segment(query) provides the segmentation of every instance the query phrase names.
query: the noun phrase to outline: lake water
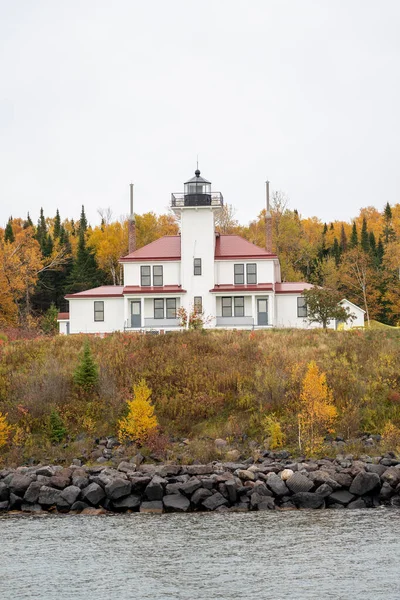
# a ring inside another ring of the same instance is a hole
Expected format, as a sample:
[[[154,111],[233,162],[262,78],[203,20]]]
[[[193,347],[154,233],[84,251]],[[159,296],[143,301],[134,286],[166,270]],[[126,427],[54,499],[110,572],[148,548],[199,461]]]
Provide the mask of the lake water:
[[[141,514],[89,517],[91,516],[0,517],[0,600],[40,599],[45,600],[105,599],[168,600],[242,600],[246,598],[253,600],[310,600],[315,599],[354,600],[400,600],[400,510],[380,509],[371,510],[230,513],[150,515]]]

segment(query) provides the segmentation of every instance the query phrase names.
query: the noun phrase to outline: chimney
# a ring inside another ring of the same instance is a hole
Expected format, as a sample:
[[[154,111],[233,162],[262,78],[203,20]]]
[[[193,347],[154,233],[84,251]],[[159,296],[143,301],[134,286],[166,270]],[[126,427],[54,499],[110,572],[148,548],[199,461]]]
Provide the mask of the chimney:
[[[130,215],[128,221],[128,248],[129,254],[136,250],[136,231],[135,216],[133,210],[133,182],[130,185]]]
[[[266,243],[265,248],[267,252],[272,254],[272,218],[270,210],[269,193],[269,182],[267,179],[266,184],[266,219],[265,223],[266,231]]]

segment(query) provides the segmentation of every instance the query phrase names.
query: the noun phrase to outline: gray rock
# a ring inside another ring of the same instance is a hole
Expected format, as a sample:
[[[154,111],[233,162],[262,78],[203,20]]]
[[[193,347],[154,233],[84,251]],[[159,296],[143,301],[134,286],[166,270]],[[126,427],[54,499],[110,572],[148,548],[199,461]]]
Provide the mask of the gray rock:
[[[396,507],[400,507],[400,496],[393,496],[391,500],[391,505]]]
[[[395,493],[395,491],[389,483],[385,482],[384,482],[381,489],[379,494],[379,498],[384,501],[390,499]]]
[[[366,464],[366,471],[371,473],[375,473],[379,475],[380,477],[386,470],[388,468],[381,464],[376,464],[368,463],[370,464]]]
[[[203,506],[208,510],[214,510],[220,506],[225,505],[229,504],[228,503],[227,499],[222,496],[218,491],[211,496],[205,499],[202,503]]]
[[[140,496],[131,494],[130,495],[113,501],[112,503],[115,510],[134,510],[140,508]]]
[[[243,481],[255,481],[256,477],[254,472],[249,470],[245,470],[239,469],[237,472],[237,476]]]
[[[287,479],[286,482],[287,487],[295,494],[302,492],[309,492],[309,490],[313,488],[313,482],[304,475],[298,472],[296,472]]]
[[[10,494],[9,501],[9,510],[20,510],[22,502],[22,498],[11,492]]]
[[[193,494],[191,498],[191,502],[196,505],[198,505],[202,503],[205,499],[211,496],[212,496],[212,492],[208,489],[202,488],[198,488]]]
[[[299,492],[292,495],[291,499],[297,508],[308,508],[313,509],[324,508],[325,504],[324,498],[320,495],[308,492]]]
[[[135,471],[135,465],[126,461],[121,461],[118,466],[118,470],[122,472],[130,472]]]
[[[14,474],[12,478],[9,485],[11,492],[19,496],[23,496],[26,491],[31,483],[32,482],[32,478],[28,476],[18,474]]]
[[[155,475],[145,489],[145,495],[147,496],[148,500],[153,501],[162,500],[164,494],[164,490],[163,483],[165,483],[165,479]]]
[[[70,485],[72,486],[68,486],[63,490],[62,491],[60,496],[64,500],[71,506],[76,502],[81,492],[81,490],[78,486]]]
[[[82,499],[88,502],[94,506],[98,505],[105,497],[105,493],[102,487],[97,484],[93,482],[88,486],[82,490]]]
[[[361,498],[356,498],[358,499],[354,500],[347,505],[347,509],[359,509],[366,508],[366,505],[363,499]]]
[[[225,482],[225,487],[228,498],[231,504],[232,504],[236,503],[238,495],[237,492],[237,488],[235,480],[231,479],[230,479]]]
[[[48,465],[46,466],[42,466],[36,469],[36,474],[48,477],[52,477],[53,476],[55,472],[54,467]]]
[[[74,474],[72,477],[72,483],[73,485],[78,487],[81,489],[85,488],[89,485],[89,481],[88,477],[80,475],[75,476]]]
[[[331,473],[331,475],[332,479],[336,481],[341,487],[346,488],[348,489],[351,485],[353,480],[351,476],[349,474],[340,472],[335,472],[337,473]]]
[[[190,475],[204,475],[211,474],[215,471],[214,470],[212,465],[189,465],[185,467],[186,472]]]
[[[389,483],[392,487],[396,487],[400,482],[400,470],[395,467],[390,467],[385,470],[381,477],[382,481]]]
[[[257,508],[258,511],[268,510],[272,510],[275,509],[275,505],[274,500],[272,497],[266,497],[264,496],[262,501],[258,503]]]
[[[315,491],[315,493],[325,498],[326,497],[331,495],[333,491],[329,484],[325,483],[322,483]]]
[[[160,476],[161,477],[169,477],[178,475],[181,469],[182,468],[178,465],[161,465],[156,467],[156,471],[155,474]]]
[[[164,497],[163,500],[164,507],[169,511],[186,512],[190,506],[190,502],[187,497],[181,494],[172,494]]]
[[[143,502],[140,506],[140,512],[143,513],[148,513],[159,514],[163,513],[163,502],[159,501],[154,501],[150,502]]]
[[[33,481],[29,486],[26,491],[24,495],[24,501],[30,503],[36,503],[38,500],[40,492],[41,487],[43,487],[43,486],[42,482],[38,481]]]
[[[272,472],[267,475],[266,484],[268,488],[272,491],[275,496],[279,497],[287,495],[289,492],[288,488],[285,483],[277,474]]]
[[[193,477],[190,479],[185,483],[180,484],[180,491],[186,495],[190,495],[195,492],[195,491],[201,487],[201,483],[200,480],[195,477]]]
[[[8,503],[9,495],[9,489],[8,485],[1,481],[0,482],[0,502],[7,501]]]
[[[253,492],[250,497],[250,506],[253,510],[257,509],[259,505],[267,501],[270,499],[273,501],[272,497],[263,495],[256,492]]]
[[[328,498],[330,504],[338,504],[345,505],[349,504],[353,499],[354,501],[355,496],[348,491],[346,490],[337,490],[332,493]]]
[[[47,486],[42,486],[40,490],[38,500],[39,504],[47,506],[56,505],[60,499],[61,495],[61,491],[51,487]]]
[[[37,503],[32,504],[27,502],[22,502],[21,507],[22,512],[37,513],[43,512],[43,508]]]
[[[356,475],[349,489],[349,493],[361,496],[380,488],[380,478],[377,473],[373,473],[361,471]]]
[[[110,499],[114,501],[129,495],[131,492],[131,481],[119,478],[111,480],[105,487],[106,496]]]
[[[87,508],[89,508],[89,505],[86,503],[82,501],[76,501],[71,507],[71,511],[73,511],[80,512]]]

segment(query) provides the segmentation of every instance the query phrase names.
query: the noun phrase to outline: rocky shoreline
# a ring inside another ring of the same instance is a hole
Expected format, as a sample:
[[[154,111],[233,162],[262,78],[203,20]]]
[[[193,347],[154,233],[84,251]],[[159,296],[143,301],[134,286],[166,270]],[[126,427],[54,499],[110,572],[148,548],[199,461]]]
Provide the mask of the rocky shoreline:
[[[122,461],[117,468],[104,465],[82,466],[78,460],[68,468],[55,465],[40,465],[0,470],[0,513],[17,512],[32,514],[45,512],[79,514],[99,514],[129,512],[159,513],[168,512],[273,510],[371,508],[383,505],[400,508],[400,460],[390,452],[381,457],[356,459],[351,455],[339,455],[334,459],[309,460],[291,459],[287,452],[266,452],[256,461],[252,458],[236,462],[215,462],[206,465],[144,464],[135,457],[129,461]]]

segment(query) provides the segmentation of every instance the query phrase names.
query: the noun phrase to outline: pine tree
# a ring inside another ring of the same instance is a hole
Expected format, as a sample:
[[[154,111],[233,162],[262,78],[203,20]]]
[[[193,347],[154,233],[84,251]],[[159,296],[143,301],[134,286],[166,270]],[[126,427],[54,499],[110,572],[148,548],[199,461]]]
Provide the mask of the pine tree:
[[[30,227],[33,227],[33,223],[30,216],[29,211],[27,214],[27,218],[24,222],[23,225],[23,229],[26,229]]]
[[[44,215],[43,208],[41,208],[40,211],[40,215],[36,231],[36,236],[35,236],[41,247],[43,253],[43,249],[45,245],[47,236],[47,227]]]
[[[369,252],[369,237],[367,228],[367,224],[365,216],[364,216],[362,224],[361,237],[361,247],[364,252]]]
[[[328,228],[326,223],[324,223],[323,231],[323,235],[326,235],[328,231]]]
[[[332,221],[330,225],[330,230],[333,231],[334,231],[334,225]]]
[[[76,386],[86,393],[90,393],[94,391],[98,383],[99,376],[99,372],[97,364],[93,358],[88,340],[86,338],[84,345],[83,352],[78,364],[73,374],[73,379]]]
[[[388,202],[385,207],[383,215],[384,219],[384,228],[383,232],[385,245],[386,244],[394,239],[395,239],[395,232],[392,225],[392,213],[391,208]]]
[[[13,243],[15,240],[15,238],[12,225],[12,217],[10,217],[8,221],[5,229],[4,238],[6,242]]]
[[[59,211],[57,208],[56,215],[54,221],[54,223],[53,236],[55,240],[59,238],[60,238],[61,232],[61,221],[59,213]]]
[[[337,239],[335,236],[332,250],[332,254],[335,260],[336,266],[338,266],[340,262],[341,252],[341,250]]]
[[[88,224],[87,223],[86,215],[85,214],[84,207],[82,204],[81,217],[80,215],[79,227],[81,231],[86,232]]]
[[[97,287],[103,284],[105,280],[105,274],[98,268],[93,251],[87,247],[84,229],[80,227],[79,234],[79,238],[77,254],[76,258],[73,262],[70,274],[67,283],[67,289],[68,293],[73,293]]]
[[[376,253],[376,239],[373,231],[372,230],[369,234],[369,245],[370,251],[374,256]]]
[[[56,443],[60,443],[66,435],[67,431],[63,421],[59,413],[54,409],[52,409],[49,419],[49,437],[51,442]]]
[[[343,224],[342,224],[341,228],[340,241],[340,246],[341,252],[345,252],[347,249],[347,238]]]
[[[352,231],[349,244],[350,248],[354,248],[358,246],[358,234],[356,224],[357,223],[353,222]]]
[[[376,254],[378,265],[379,267],[382,263],[384,254],[384,246],[382,240],[382,239],[380,236],[377,247]]]

